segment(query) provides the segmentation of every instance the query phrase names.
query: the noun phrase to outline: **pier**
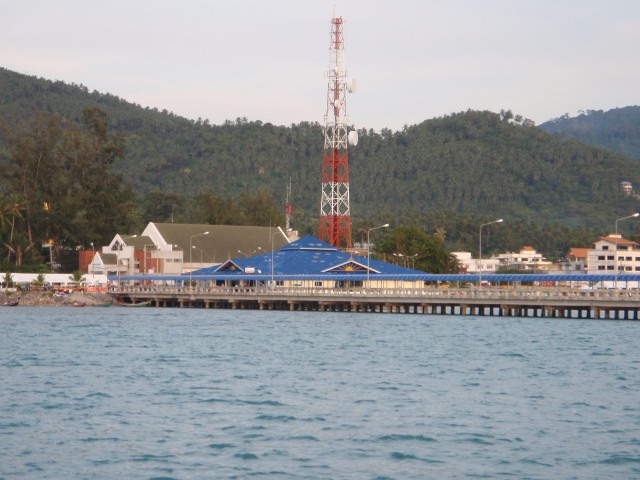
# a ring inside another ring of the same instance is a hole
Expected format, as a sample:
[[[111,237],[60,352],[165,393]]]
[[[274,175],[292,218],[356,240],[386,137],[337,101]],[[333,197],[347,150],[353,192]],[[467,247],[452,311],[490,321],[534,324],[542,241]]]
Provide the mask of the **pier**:
[[[423,288],[382,288],[378,289],[364,288],[252,287],[201,287],[144,285],[129,286],[111,288],[111,293],[135,303],[149,301],[156,307],[217,309],[381,313],[445,315],[500,316],[522,317],[627,320],[640,320],[640,290],[586,290],[571,288],[479,288],[461,289]]]

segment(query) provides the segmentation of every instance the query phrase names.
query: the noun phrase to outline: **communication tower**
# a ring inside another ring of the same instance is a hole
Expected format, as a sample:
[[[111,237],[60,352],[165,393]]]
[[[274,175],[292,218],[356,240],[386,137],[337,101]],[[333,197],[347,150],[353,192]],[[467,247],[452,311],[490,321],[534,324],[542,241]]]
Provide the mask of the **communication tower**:
[[[331,23],[329,71],[327,73],[328,78],[327,101],[324,131],[324,147],[322,177],[322,193],[319,232],[319,238],[337,248],[341,247],[343,240],[346,247],[352,247],[349,193],[348,145],[357,145],[357,131],[347,132],[347,123],[346,92],[355,92],[355,80],[347,81],[343,60],[344,41],[343,36],[343,19],[334,14]]]
[[[287,187],[286,198],[285,209],[286,227],[285,229],[288,233],[290,229],[291,231],[291,221],[292,207],[290,202],[291,192],[291,177],[289,180],[289,184]]]

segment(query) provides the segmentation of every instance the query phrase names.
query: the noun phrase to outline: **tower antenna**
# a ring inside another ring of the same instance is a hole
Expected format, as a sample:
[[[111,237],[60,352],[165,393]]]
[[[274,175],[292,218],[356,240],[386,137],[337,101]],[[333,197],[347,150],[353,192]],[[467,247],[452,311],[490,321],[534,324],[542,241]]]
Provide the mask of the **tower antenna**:
[[[291,179],[290,177],[289,182],[289,183],[287,187],[286,197],[285,210],[285,214],[286,222],[285,231],[288,232],[291,228],[290,221],[291,219],[292,209],[290,197],[291,197]]]
[[[343,58],[344,41],[343,36],[343,19],[334,14],[331,21],[330,44],[330,58],[328,75],[327,101],[325,117],[323,166],[322,171],[322,191],[319,233],[319,237],[338,249],[344,241],[345,247],[352,247],[349,191],[348,144],[357,145],[357,132],[347,132],[347,122],[346,93],[355,91],[355,84],[353,80],[347,85],[346,75]]]

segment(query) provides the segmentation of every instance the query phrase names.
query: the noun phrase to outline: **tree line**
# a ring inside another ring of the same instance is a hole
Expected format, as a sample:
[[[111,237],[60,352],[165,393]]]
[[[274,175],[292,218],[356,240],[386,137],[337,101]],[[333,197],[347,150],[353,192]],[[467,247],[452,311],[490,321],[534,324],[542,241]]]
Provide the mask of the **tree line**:
[[[185,119],[170,112],[141,107],[109,94],[90,92],[86,87],[24,76],[0,68],[0,170],[0,227],[2,260],[8,265],[31,263],[54,254],[57,263],[70,264],[77,248],[103,244],[116,233],[138,231],[149,221],[225,224],[282,225],[286,186],[291,182],[292,225],[302,233],[317,234],[323,137],[322,126],[310,121],[285,127],[240,118],[217,125]],[[468,250],[477,254],[478,225],[500,217],[506,220],[492,235],[482,252],[515,251],[528,244],[551,259],[562,258],[571,246],[590,246],[597,236],[608,233],[615,220],[639,209],[637,200],[618,191],[620,180],[640,184],[639,163],[622,155],[551,135],[510,113],[466,111],[430,120],[396,131],[359,129],[359,146],[350,149],[352,233],[356,243],[370,227],[389,222],[393,227],[375,235],[379,240],[396,233],[396,228],[412,227],[435,239],[447,251]],[[637,239],[640,229],[625,223],[625,236]]]

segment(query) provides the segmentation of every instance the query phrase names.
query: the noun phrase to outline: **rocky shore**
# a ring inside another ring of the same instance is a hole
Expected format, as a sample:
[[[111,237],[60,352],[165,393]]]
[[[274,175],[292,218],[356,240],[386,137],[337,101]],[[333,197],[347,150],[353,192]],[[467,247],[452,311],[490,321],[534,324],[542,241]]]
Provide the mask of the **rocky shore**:
[[[70,306],[79,303],[86,303],[87,306],[104,304],[112,299],[111,295],[104,293],[90,293],[76,292],[69,294],[55,294],[50,291],[18,291],[14,293],[4,294],[0,293],[0,302],[19,300],[19,306],[41,306],[45,307],[54,306]]]

